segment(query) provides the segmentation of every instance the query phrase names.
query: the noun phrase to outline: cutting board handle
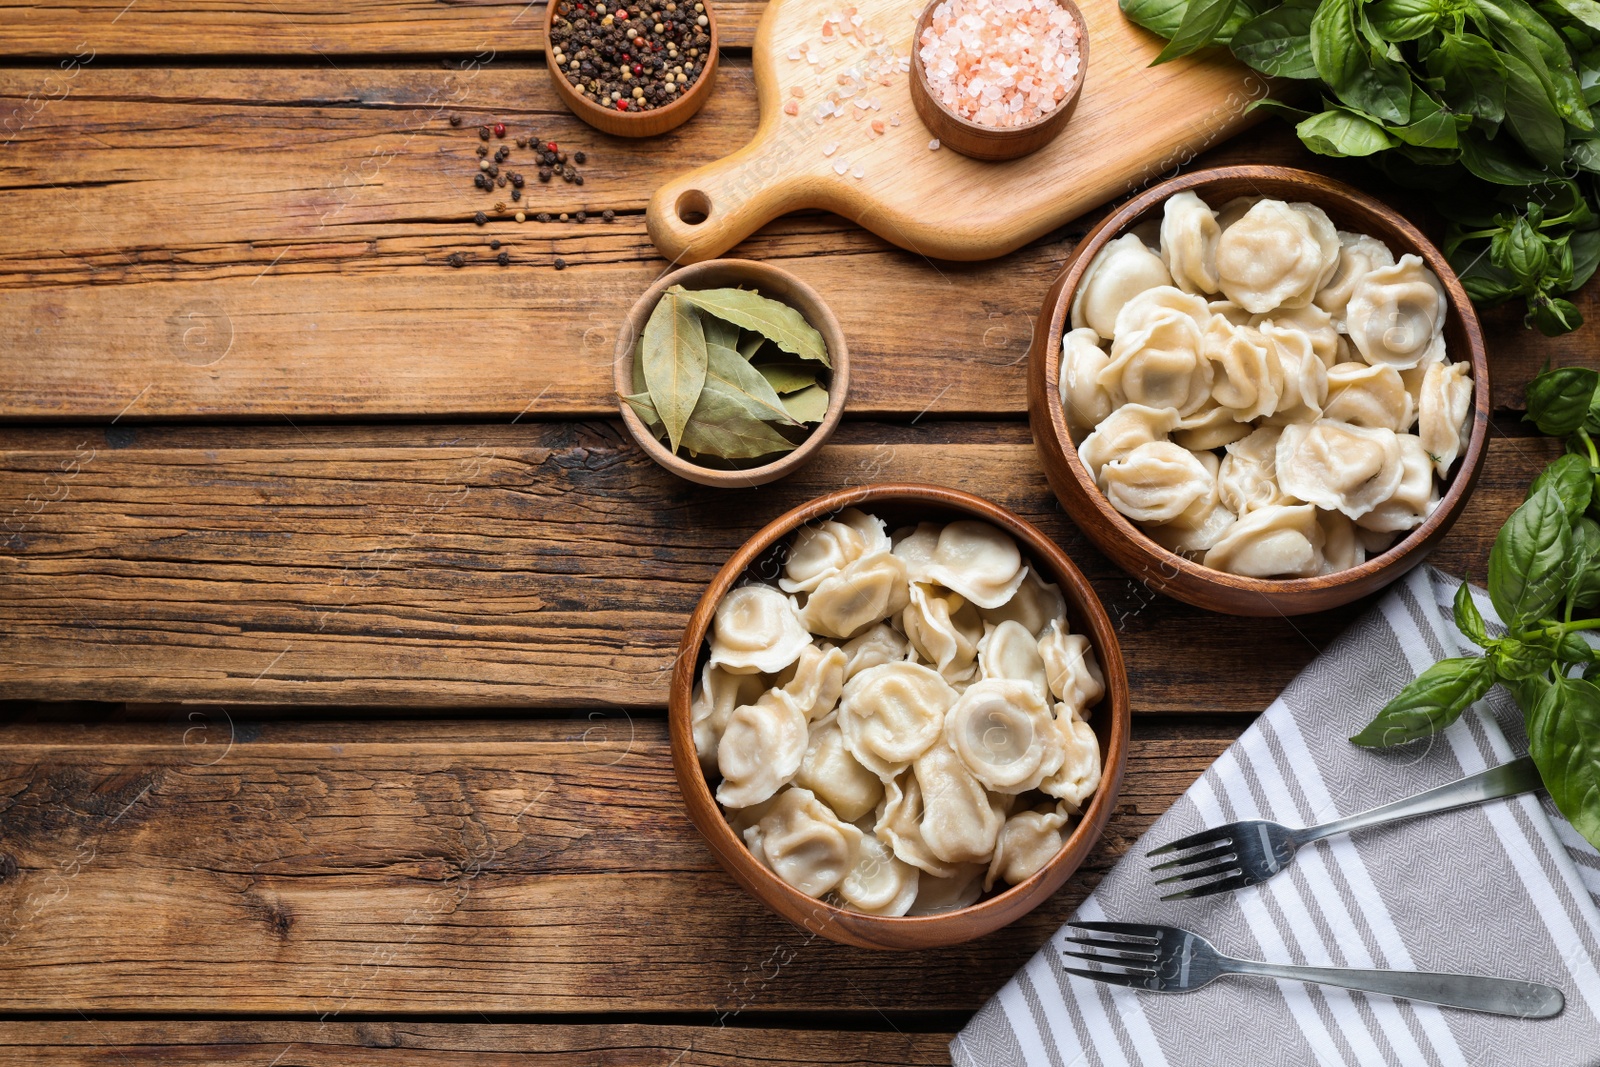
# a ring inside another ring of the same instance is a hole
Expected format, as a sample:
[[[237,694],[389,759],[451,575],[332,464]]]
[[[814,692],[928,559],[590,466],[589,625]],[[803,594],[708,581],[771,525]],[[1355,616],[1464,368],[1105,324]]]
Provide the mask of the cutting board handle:
[[[794,161],[786,158],[782,138],[769,137],[765,125],[752,143],[732,155],[675,178],[658,188],[648,205],[646,222],[651,240],[664,257],[676,264],[692,263],[720,256],[767,222],[787,212],[811,205],[804,201],[808,185],[816,179],[795,172]]]

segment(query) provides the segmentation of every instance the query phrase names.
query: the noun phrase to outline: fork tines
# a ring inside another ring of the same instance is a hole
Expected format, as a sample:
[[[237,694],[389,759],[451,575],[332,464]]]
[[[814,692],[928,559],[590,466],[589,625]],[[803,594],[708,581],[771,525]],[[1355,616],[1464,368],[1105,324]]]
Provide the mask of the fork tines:
[[[1238,864],[1238,856],[1230,825],[1202,831],[1151,850],[1147,854],[1147,858],[1178,852],[1183,854],[1151,866],[1152,872],[1185,867],[1155,881],[1156,886],[1177,882],[1193,883],[1203,879],[1213,879],[1198,885],[1191,885],[1162,897],[1163,901],[1191,898],[1232,891],[1253,884]]]
[[[1067,936],[1067,941],[1088,951],[1063,950],[1064,955],[1093,962],[1098,965],[1095,969],[1068,967],[1063,968],[1068,974],[1108,983],[1143,988],[1154,988],[1157,982],[1157,966],[1159,955],[1159,928],[1140,924],[1109,922],[1076,921],[1068,924],[1072,928],[1090,933],[1112,935],[1108,937]]]

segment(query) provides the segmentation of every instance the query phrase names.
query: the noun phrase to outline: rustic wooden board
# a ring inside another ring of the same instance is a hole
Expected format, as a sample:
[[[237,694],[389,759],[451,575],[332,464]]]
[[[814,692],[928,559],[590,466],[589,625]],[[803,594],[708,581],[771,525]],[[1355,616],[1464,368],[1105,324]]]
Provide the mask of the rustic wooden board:
[[[1211,763],[1248,720],[1160,721],[1137,726],[1117,812],[1089,861],[1061,892],[1025,920],[978,942],[929,953],[887,954],[848,948],[793,928],[764,910],[720,869],[681,809],[660,714],[528,721],[255,722],[213,708],[180,710],[153,722],[95,724],[77,719],[0,725],[0,981],[6,1012],[295,1013],[331,1022],[353,1013],[703,1011],[697,1022],[747,1025],[765,1013],[974,1010],[1032,954],[1143,830]]]
[[[655,191],[647,214],[651,238],[669,260],[686,262],[715,258],[780,214],[811,207],[831,210],[922,256],[963,261],[990,259],[1016,249],[1108,200],[1130,193],[1263,117],[1246,109],[1272,92],[1263,76],[1214,51],[1151,67],[1164,41],[1126,20],[1114,0],[1082,0],[1088,56],[1081,98],[1060,135],[1036,153],[1004,163],[975,161],[949,150],[929,150],[932,135],[911,106],[909,74],[895,72],[862,96],[878,106],[863,110],[860,97],[846,102],[851,116],[818,118],[817,108],[847,70],[860,69],[880,42],[897,56],[911,56],[913,30],[927,0],[857,0],[858,34],[822,37],[823,18],[836,8],[812,0],[770,0],[752,51],[762,122],[751,143],[728,158],[673,179]],[[796,90],[804,94],[797,116],[781,111]],[[816,65],[796,55],[805,46],[821,55]],[[885,119],[885,133],[875,137],[867,119]]]
[[[756,128],[754,91],[747,60],[724,64],[721,87],[701,117],[667,137],[642,143],[595,134],[560,108],[540,68],[493,66],[474,75],[433,69],[85,68],[0,155],[0,352],[27,351],[29,359],[0,359],[0,418],[137,421],[158,418],[588,417],[614,414],[609,371],[615,327],[637,296],[666,266],[649,243],[642,217],[646,194],[674,172],[733,152]],[[933,263],[899,249],[834,215],[786,217],[746,241],[735,253],[779,263],[814,285],[842,319],[853,351],[851,416],[1021,415],[1026,405],[1022,364],[1033,319],[1079,223],[992,264]],[[471,122],[493,113],[592,152],[584,186],[540,186],[534,203],[551,211],[614,208],[616,223],[470,223],[483,198],[469,186],[477,142],[469,129],[450,129],[429,99],[448,102]],[[1586,360],[1587,330],[1550,343],[1526,332],[1510,307],[1487,318],[1498,405],[1512,404],[1539,363]],[[1210,152],[1202,163],[1253,161],[1315,166],[1371,188],[1367,168],[1309,156],[1277,122]],[[42,85],[46,70],[0,69],[0,118]],[[1590,320],[1600,320],[1600,290],[1591,285],[1577,302]],[[506,240],[514,265],[492,266],[491,239]],[[452,271],[445,260],[454,250],[471,253],[471,266]]]
[[[542,9],[535,0],[463,0],[445,5],[431,0],[357,0],[331,5],[309,0],[234,0],[199,4],[189,0],[79,0],[0,0],[0,57],[73,55],[126,56],[333,56],[344,57],[433,54],[447,56],[452,66],[480,57],[521,56],[543,48]],[[716,0],[724,48],[749,48],[764,5],[759,0]]]
[[[57,1021],[0,1023],[0,1067],[94,1067],[143,1062],[211,1067],[344,1067],[354,1064],[382,1064],[386,1067],[508,1067],[551,1062],[603,1064],[607,1067],[724,1067],[731,1062],[812,1065],[948,1064],[951,1032],[853,1031],[705,1025],[652,1025],[632,1023],[446,1024],[423,1022],[183,1021],[141,1022],[71,1018]]]
[[[1158,597],[1110,568],[1067,521],[1046,486],[1024,424],[847,425],[813,463],[780,483],[744,492],[691,487],[653,465],[611,424],[307,428],[14,430],[0,434],[0,523],[8,523],[0,569],[0,689],[16,697],[541,707],[661,705],[683,622],[718,565],[761,523],[826,490],[873,481],[928,481],[978,492],[1037,522],[1081,564],[1120,627],[1137,710],[1258,711],[1361,607],[1298,620],[1219,618]],[[1492,537],[1534,473],[1558,451],[1553,442],[1535,438],[1496,440],[1473,503],[1436,557],[1442,566],[1481,573]]]

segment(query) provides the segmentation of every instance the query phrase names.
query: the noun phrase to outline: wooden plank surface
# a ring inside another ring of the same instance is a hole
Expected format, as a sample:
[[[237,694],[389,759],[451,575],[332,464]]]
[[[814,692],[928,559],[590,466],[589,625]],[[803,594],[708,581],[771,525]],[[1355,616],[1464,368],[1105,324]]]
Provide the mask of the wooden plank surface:
[[[453,65],[482,55],[521,56],[543,48],[544,5],[537,0],[458,0],[449,4],[421,0],[352,0],[332,5],[309,0],[134,0],[0,0],[0,57],[73,55],[85,47],[105,56],[304,56],[445,55]],[[757,0],[718,0],[716,6],[724,48],[749,48],[765,4]]]
[[[538,67],[495,64],[474,73],[426,68],[85,68],[16,131],[0,162],[0,350],[30,357],[0,360],[0,418],[133,421],[161,418],[572,418],[615,415],[609,374],[616,325],[640,292],[669,265],[650,246],[641,214],[651,191],[671,176],[736,150],[756,128],[754,92],[747,60],[725,63],[720,88],[700,117],[666,137],[639,142],[601,136],[564,112]],[[1093,214],[1001,260],[979,265],[940,263],[897,249],[834,215],[792,215],[760,231],[732,254],[777,262],[813,283],[840,317],[853,352],[850,416],[1018,415],[1026,408],[1022,367],[1034,319],[1050,282]],[[618,212],[616,222],[473,225],[472,213],[508,196],[474,191],[475,121],[492,114],[591,153],[584,186],[530,183],[536,210]],[[1487,315],[1498,407],[1512,406],[1539,363],[1585,359],[1583,332],[1549,343],[1524,330],[1513,307]],[[1367,168],[1310,156],[1275,122],[1202,156],[1201,164],[1252,161],[1311,166],[1374,187]],[[60,71],[0,68],[0,119]],[[513,265],[494,266],[489,241],[504,240]],[[1594,285],[1577,300],[1590,319],[1600,318]],[[471,258],[459,271],[446,262],[458,250]],[[1425,205],[1400,198],[1424,222]]]
[[[372,1064],[387,1067],[513,1067],[554,1061],[624,1067],[726,1067],[730,1062],[792,1064],[799,1067],[948,1064],[952,1032],[842,1031],[754,1026],[607,1024],[446,1024],[423,1022],[180,1021],[146,1022],[74,1019],[0,1024],[0,1067],[92,1067],[145,1062],[213,1067],[342,1067]]]
[[[0,434],[0,604],[0,686],[14,697],[544,707],[662,705],[681,627],[715,569],[762,523],[823,491],[876,481],[927,481],[977,491],[1037,523],[1080,563],[1118,624],[1138,711],[1259,711],[1360,607],[1291,620],[1217,617],[1157,596],[1111,568],[1066,519],[1045,483],[1024,424],[923,423],[909,428],[851,424],[808,466],[781,483],[740,492],[690,487],[650,463],[613,423],[308,428],[13,430]],[[1474,500],[1434,559],[1443,567],[1482,574],[1491,539],[1535,472],[1559,450],[1546,438],[1496,439]]]
[[[1143,720],[1136,725],[1124,789],[1107,831],[1078,876],[1029,918],[977,942],[929,953],[895,954],[848,948],[798,930],[767,912],[721,871],[686,816],[674,785],[663,718],[624,714],[544,720],[315,722],[251,721],[224,708],[179,709],[143,722],[96,722],[73,715],[0,724],[0,997],[5,1012],[298,1013],[325,1019],[356,1013],[691,1011],[748,1021],[765,1012],[973,1011],[1031,955],[1132,842],[1230,743],[1249,719]]]

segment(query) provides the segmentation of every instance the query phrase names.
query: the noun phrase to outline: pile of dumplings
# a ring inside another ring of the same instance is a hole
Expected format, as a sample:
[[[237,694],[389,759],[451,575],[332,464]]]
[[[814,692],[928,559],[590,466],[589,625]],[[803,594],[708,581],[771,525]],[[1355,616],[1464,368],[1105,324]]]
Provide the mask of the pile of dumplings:
[[[1317,205],[1260,198],[1237,198],[1216,211],[1187,190],[1166,200],[1161,217],[1111,241],[1096,255],[1075,292],[1062,349],[1059,393],[1079,457],[1111,504],[1160,545],[1215,569],[1258,578],[1304,578],[1356,567],[1423,522],[1439,502],[1440,485],[1465,445],[1473,388],[1469,364],[1449,360],[1443,335],[1448,300],[1439,280],[1414,253],[1399,256],[1372,236],[1340,231]]]
[[[1014,885],[1038,871],[1062,848],[1066,824],[1099,785],[1101,752],[1087,717],[1104,692],[1104,678],[1087,638],[1069,632],[1062,592],[1028,565],[1012,536],[982,521],[924,523],[888,534],[884,522],[854,508],[796,532],[775,586],[757,582],[732,589],[717,606],[708,638],[709,653],[691,703],[694,739],[701,763],[732,826],[757,858],[793,888],[855,911],[886,916],[938,914],[968,906],[1001,881]]]

